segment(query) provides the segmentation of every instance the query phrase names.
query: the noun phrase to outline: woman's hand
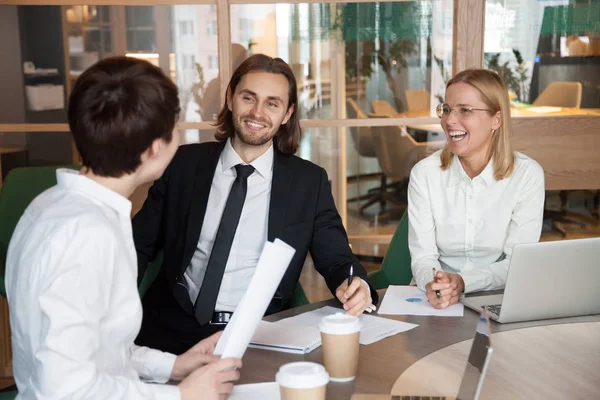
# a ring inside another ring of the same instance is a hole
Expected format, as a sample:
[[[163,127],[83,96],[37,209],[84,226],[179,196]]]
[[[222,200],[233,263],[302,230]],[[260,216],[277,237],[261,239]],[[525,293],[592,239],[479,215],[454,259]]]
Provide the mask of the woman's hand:
[[[461,294],[464,290],[464,282],[462,278],[459,274],[437,271],[432,282],[429,282],[426,286],[426,296],[430,304],[437,309],[443,309],[458,302]],[[436,293],[439,289],[440,296],[438,299]]]
[[[242,365],[241,360],[236,358],[225,358],[211,363],[190,373],[178,386],[180,391],[181,400],[196,400],[200,398],[204,400],[216,400],[226,399],[233,389],[233,382],[238,380],[240,375],[239,370]]]
[[[220,357],[212,354],[222,333],[222,330],[199,342],[186,352],[177,357],[173,367],[170,379],[174,381],[181,381],[194,371],[203,366],[220,359]]]

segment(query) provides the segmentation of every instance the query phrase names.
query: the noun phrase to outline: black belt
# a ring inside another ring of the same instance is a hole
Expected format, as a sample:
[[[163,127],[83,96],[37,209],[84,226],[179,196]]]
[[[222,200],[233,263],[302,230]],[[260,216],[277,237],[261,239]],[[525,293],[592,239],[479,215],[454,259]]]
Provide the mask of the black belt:
[[[208,323],[211,325],[226,325],[230,320],[232,316],[233,312],[230,312],[222,311],[220,312],[213,312],[212,318],[210,322]]]

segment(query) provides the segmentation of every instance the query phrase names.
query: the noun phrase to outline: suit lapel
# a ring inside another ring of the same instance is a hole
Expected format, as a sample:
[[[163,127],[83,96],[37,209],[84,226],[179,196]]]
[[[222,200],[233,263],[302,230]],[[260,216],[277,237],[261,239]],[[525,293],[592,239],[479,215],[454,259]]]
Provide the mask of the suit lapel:
[[[183,256],[180,275],[184,272],[190,262],[195,250],[196,250],[206,211],[209,196],[213,178],[220,155],[224,147],[224,144],[212,146],[206,155],[199,154],[199,158],[196,169],[193,183],[194,187],[188,210],[188,217]]]
[[[274,157],[273,174],[269,209],[268,226],[268,240],[272,241],[276,238],[280,237],[283,230],[289,197],[289,193],[291,185],[291,177],[290,170],[286,162],[287,160],[286,156],[282,154],[275,148],[274,151]]]

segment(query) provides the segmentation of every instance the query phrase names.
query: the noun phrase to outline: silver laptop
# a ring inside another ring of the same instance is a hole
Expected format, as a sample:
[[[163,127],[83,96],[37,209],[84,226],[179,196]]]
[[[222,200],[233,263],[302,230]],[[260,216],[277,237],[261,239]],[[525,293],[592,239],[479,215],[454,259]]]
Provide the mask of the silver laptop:
[[[468,360],[457,396],[434,396],[388,395],[364,394],[354,394],[350,400],[456,400],[478,400],[483,384],[484,379],[490,360],[492,352],[491,335],[489,322],[485,311],[482,312],[477,325],[474,339],[469,353]]]
[[[477,311],[484,307],[489,311],[490,319],[503,323],[588,315],[600,313],[600,238],[586,238],[588,239],[566,240],[516,245],[511,258],[504,294],[490,295],[486,292],[474,293],[461,300],[464,305]]]

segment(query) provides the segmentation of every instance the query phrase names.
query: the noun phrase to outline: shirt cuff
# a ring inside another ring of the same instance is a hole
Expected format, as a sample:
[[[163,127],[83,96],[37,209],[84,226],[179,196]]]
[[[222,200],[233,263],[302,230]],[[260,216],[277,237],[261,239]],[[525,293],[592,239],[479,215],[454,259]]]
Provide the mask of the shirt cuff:
[[[371,297],[371,289],[369,285],[364,279],[360,278],[359,278],[369,294]],[[372,305],[372,298],[371,301],[370,305]]]
[[[426,291],[426,285],[434,280],[434,276],[433,271],[431,268],[419,268],[417,271],[416,276],[412,276],[416,284],[422,291]]]
[[[481,290],[483,285],[482,284],[481,279],[477,276],[473,274],[467,273],[459,273],[461,272],[457,273],[462,277],[464,284],[464,293],[468,293],[477,291]]]
[[[169,381],[171,376],[174,364],[177,356],[173,354],[145,347],[139,347],[134,345],[132,353],[132,361],[140,377],[146,381],[158,383],[165,383]]]

